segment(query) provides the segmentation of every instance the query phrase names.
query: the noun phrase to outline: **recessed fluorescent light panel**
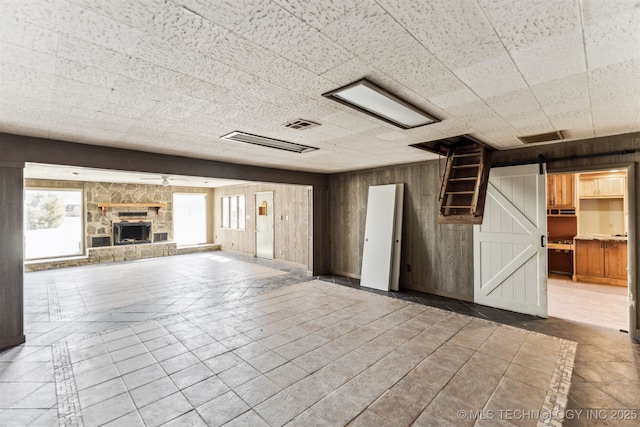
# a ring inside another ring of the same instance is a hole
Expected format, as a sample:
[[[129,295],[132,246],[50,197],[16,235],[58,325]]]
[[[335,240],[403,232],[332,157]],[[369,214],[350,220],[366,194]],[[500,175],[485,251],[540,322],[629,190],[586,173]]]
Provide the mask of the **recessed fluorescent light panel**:
[[[266,147],[300,153],[306,153],[319,149],[317,148],[303,145],[275,139],[236,131],[235,131],[221,137],[219,138],[226,140],[247,143]]]
[[[419,108],[408,102],[394,95],[365,79],[360,80],[324,94],[323,96],[373,116],[404,129],[409,129],[434,123],[440,121]]]

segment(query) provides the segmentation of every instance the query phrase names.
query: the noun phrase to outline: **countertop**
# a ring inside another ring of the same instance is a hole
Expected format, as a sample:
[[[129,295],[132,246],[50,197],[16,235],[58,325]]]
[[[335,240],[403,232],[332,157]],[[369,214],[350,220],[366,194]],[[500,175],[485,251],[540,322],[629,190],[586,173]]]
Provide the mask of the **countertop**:
[[[626,242],[629,238],[626,236],[614,236],[603,234],[582,234],[574,237],[575,240],[597,240],[618,241],[622,241]]]

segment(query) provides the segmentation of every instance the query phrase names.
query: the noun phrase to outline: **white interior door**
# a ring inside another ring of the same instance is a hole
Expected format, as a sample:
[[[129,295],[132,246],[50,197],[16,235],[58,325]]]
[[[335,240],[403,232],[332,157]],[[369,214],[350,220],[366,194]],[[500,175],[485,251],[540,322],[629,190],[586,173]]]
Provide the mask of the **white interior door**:
[[[368,196],[365,229],[365,238],[363,254],[361,277],[361,286],[387,291],[391,290],[397,290],[398,286],[402,223],[403,184],[389,184],[391,185],[370,186]]]
[[[540,165],[525,165],[491,169],[483,220],[483,224],[474,226],[474,301],[481,304],[517,312],[547,317],[547,306],[546,191],[545,174],[540,174]]]
[[[274,259],[274,215],[273,192],[263,192],[255,194],[256,204],[256,256],[260,258],[270,259]]]

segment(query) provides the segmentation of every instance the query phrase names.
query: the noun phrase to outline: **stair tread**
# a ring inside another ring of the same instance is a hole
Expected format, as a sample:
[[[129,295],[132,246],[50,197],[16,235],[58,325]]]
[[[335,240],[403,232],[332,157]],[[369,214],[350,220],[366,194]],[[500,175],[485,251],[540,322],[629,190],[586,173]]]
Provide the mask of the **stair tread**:
[[[474,191],[446,191],[446,194],[459,195],[466,195],[473,194],[476,192]]]
[[[479,164],[467,164],[463,165],[453,165],[452,167],[455,169],[472,168],[477,168],[481,165]]]
[[[442,207],[447,208],[453,208],[462,209],[460,208],[470,209],[473,207],[469,205],[445,205]]]
[[[460,178],[450,178],[449,181],[474,181],[478,179],[477,177],[464,177]]]
[[[480,156],[481,154],[481,152],[479,151],[477,152],[468,153],[464,153],[458,154],[454,153],[454,158],[471,157],[476,156]]]

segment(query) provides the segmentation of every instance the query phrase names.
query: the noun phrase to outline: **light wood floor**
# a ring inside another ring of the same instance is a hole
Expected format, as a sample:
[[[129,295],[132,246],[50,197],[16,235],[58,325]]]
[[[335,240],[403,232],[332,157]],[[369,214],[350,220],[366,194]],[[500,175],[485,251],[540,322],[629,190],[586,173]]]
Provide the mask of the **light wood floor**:
[[[574,282],[567,276],[551,274],[548,280],[548,315],[555,317],[626,331],[628,327],[628,291],[626,287]]]

